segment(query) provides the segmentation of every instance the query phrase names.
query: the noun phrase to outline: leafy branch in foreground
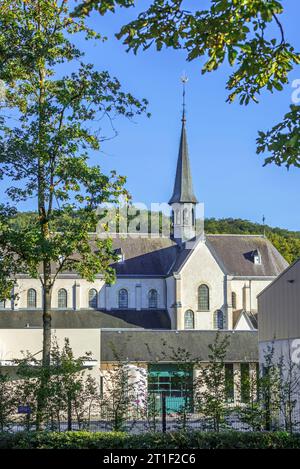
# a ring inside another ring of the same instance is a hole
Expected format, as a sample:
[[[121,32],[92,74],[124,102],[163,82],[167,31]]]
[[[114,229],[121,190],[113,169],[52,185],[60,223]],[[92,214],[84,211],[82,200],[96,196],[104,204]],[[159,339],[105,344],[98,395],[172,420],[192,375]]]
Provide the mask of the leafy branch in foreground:
[[[202,74],[216,70],[227,62],[233,70],[228,79],[226,87],[229,92],[228,101],[233,102],[238,96],[240,104],[246,105],[251,101],[257,102],[261,91],[265,89],[271,92],[281,91],[288,82],[288,75],[300,61],[300,55],[288,41],[286,32],[281,19],[284,12],[283,0],[211,0],[205,9],[200,9],[191,2],[180,0],[152,0],[148,8],[138,14],[136,18],[123,26],[116,36],[132,51],[146,50],[153,46],[159,51],[164,47],[185,51],[187,60],[203,59]],[[293,106],[282,122],[266,133],[261,132],[258,141],[258,154],[266,151],[272,154],[266,160],[266,164],[271,163],[282,165],[299,167],[299,106]],[[93,10],[99,11],[102,15],[109,11],[114,13],[117,7],[139,7],[138,2],[127,0],[81,0],[73,15],[80,14],[87,15]]]
[[[88,39],[99,39],[100,35],[88,27],[82,18],[70,18],[71,1],[65,0],[56,3],[51,0],[2,0],[0,7],[0,79],[5,85],[5,97],[1,104],[0,133],[0,179],[11,181],[6,193],[9,202],[8,206],[0,205],[0,257],[5,260],[0,263],[0,295],[3,299],[8,297],[18,274],[26,274],[41,281],[42,293],[43,327],[43,372],[37,407],[37,430],[41,425],[45,401],[42,397],[50,379],[51,337],[51,303],[53,287],[58,275],[64,271],[74,269],[84,278],[92,282],[98,273],[110,284],[114,279],[114,273],[109,264],[115,258],[111,240],[91,239],[89,234],[100,220],[95,208],[102,202],[116,202],[120,196],[129,197],[124,187],[125,177],[119,176],[113,171],[109,174],[104,174],[99,164],[90,165],[90,155],[99,151],[103,139],[101,126],[105,118],[111,123],[118,116],[130,118],[145,111],[146,101],[139,101],[130,94],[123,91],[118,80],[110,76],[107,71],[98,71],[90,64],[84,62],[84,54],[70,41],[74,34],[82,34]],[[19,203],[30,202],[35,209],[34,217],[20,229],[16,228],[7,214],[16,213]],[[64,219],[60,232],[54,231],[57,218]],[[80,217],[74,216],[74,212],[80,213]],[[66,68],[73,70],[66,74]]]
[[[284,29],[278,16],[284,12],[282,2],[278,0],[271,0],[267,2],[263,0],[214,0],[208,3],[207,8],[202,10],[181,0],[164,1],[158,0],[153,0],[147,9],[138,14],[136,19],[123,26],[117,36],[124,41],[128,48],[136,53],[140,49],[145,50],[154,45],[158,51],[164,47],[186,50],[188,62],[204,56],[206,61],[202,67],[202,74],[215,70],[227,60],[229,64],[236,67],[227,84],[227,89],[230,90],[229,101],[233,100],[238,94],[241,104],[247,104],[251,100],[257,101],[257,96],[262,88],[266,88],[270,91],[282,89],[282,85],[287,83],[287,75],[295,63],[300,63],[299,54],[295,53],[294,49],[286,40]],[[86,0],[77,7],[74,13],[88,14],[93,9],[97,9],[102,15],[109,11],[115,12],[117,6],[125,7],[138,6],[137,2],[132,1],[104,0],[93,1]],[[273,29],[278,32],[274,37]]]
[[[265,165],[272,163],[274,163],[278,166],[284,165],[289,169],[291,166],[300,167],[300,106],[292,105],[289,112],[284,117],[283,121],[273,127],[270,131],[264,132],[259,132],[259,136],[257,140],[257,154],[268,152],[272,155],[265,159]]]
[[[110,124],[118,116],[129,118],[144,112],[147,104],[145,100],[140,101],[122,90],[120,83],[106,71],[95,70],[93,65],[84,62],[84,55],[72,41],[72,36],[76,34],[84,35],[88,39],[99,39],[100,35],[88,27],[84,19],[70,17],[72,2],[65,0],[54,2],[50,0],[2,0],[0,7],[0,79],[5,85],[5,97],[1,104],[0,135],[0,179],[11,181],[6,193],[10,204],[0,206],[0,256],[4,261],[0,265],[0,298],[9,297],[17,274],[27,274],[31,277],[40,279],[43,293],[43,366],[49,366],[51,345],[51,301],[53,286],[59,273],[74,269],[85,279],[92,282],[97,274],[102,274],[107,282],[114,281],[114,273],[109,264],[114,257],[111,240],[95,240],[91,242],[89,232],[93,231],[99,220],[96,209],[101,202],[116,202],[121,195],[129,197],[124,187],[126,178],[113,172],[105,175],[98,163],[91,165],[89,157],[99,151],[103,136],[102,126],[106,119]],[[30,202],[36,209],[32,218],[19,229],[12,224],[10,215],[16,213],[19,203]],[[58,219],[62,221],[59,232],[55,230]],[[66,74],[66,68],[73,70]]]

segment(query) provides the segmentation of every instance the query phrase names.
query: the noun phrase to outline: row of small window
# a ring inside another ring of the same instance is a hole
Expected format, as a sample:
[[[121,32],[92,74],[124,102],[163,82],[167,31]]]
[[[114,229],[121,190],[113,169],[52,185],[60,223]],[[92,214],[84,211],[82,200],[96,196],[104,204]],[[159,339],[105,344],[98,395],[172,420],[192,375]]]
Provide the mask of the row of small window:
[[[58,292],[57,300],[57,304],[59,309],[63,309],[68,307],[68,294],[66,290],[62,288]],[[35,289],[32,288],[27,291],[27,309],[35,309],[37,306],[37,293]],[[128,309],[128,291],[125,289],[120,289],[118,293],[118,307],[121,309]],[[151,309],[156,309],[158,306],[158,293],[156,289],[151,289],[148,293],[148,307]],[[88,302],[90,308],[97,309],[98,307],[98,294],[96,289],[89,289]],[[5,300],[0,303],[0,308],[5,308]]]
[[[198,291],[198,310],[201,311],[209,311],[210,309],[210,292],[209,287],[205,284],[203,284],[199,286]],[[237,296],[235,292],[232,292],[232,299],[231,297],[232,303],[232,308],[235,310],[237,307]]]
[[[59,309],[67,308],[68,306],[68,293],[66,289],[63,288],[58,290],[57,297],[57,305]],[[34,308],[33,309],[37,307],[37,293],[35,289],[32,288],[27,291],[27,308],[30,309]],[[89,301],[93,299],[94,295],[96,295],[96,302],[97,300],[97,291],[93,289],[89,291]]]
[[[118,293],[118,305],[119,309],[127,309],[128,307],[128,291],[125,289],[120,289]],[[149,309],[157,309],[158,307],[158,294],[157,290],[153,289],[150,289],[148,293],[148,305]]]
[[[222,310],[218,310],[214,312],[213,322],[215,323],[213,325],[214,329],[218,329],[220,330],[225,329],[226,325],[225,314]],[[193,311],[188,309],[185,313],[184,318],[184,329],[195,329],[195,316]]]
[[[58,291],[57,298],[57,304],[59,309],[68,308],[68,294],[66,290],[62,288]],[[37,306],[37,291],[31,287],[27,292],[27,309],[35,309]],[[91,289],[89,292],[89,307],[93,308],[97,308],[98,303],[98,299],[97,290]],[[0,309],[4,309],[6,306],[6,301],[0,301]]]

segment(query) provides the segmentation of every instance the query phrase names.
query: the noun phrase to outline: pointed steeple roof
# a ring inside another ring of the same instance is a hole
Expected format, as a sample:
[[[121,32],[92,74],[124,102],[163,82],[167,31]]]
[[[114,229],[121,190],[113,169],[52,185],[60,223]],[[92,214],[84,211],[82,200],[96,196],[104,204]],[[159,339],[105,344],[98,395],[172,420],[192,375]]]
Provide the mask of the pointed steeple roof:
[[[185,111],[183,111],[182,120],[182,126],[180,142],[179,152],[178,156],[176,174],[174,187],[173,194],[169,202],[170,205],[174,203],[199,203],[194,193],[191,173],[188,149],[186,130],[186,122]]]

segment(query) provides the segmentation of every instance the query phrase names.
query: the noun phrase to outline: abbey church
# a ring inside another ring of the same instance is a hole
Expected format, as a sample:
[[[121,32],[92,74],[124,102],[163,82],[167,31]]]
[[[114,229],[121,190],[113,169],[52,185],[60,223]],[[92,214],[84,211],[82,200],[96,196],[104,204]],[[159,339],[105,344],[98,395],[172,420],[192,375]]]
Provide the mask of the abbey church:
[[[197,200],[194,190],[188,150],[185,113],[183,113],[178,157],[173,192],[169,201],[173,215],[173,234],[169,237],[144,237],[137,235],[124,237],[120,234],[113,236],[114,247],[119,254],[119,261],[113,264],[116,271],[117,281],[112,285],[106,285],[100,274],[92,284],[84,280],[75,272],[65,272],[59,275],[55,284],[52,297],[52,325],[58,338],[69,336],[73,348],[80,354],[91,349],[95,362],[95,373],[105,369],[114,359],[109,344],[113,343],[126,358],[134,364],[140,363],[152,373],[171,373],[171,359],[161,358],[161,343],[186,348],[192,356],[207,360],[209,346],[218,329],[232,338],[228,354],[228,366],[238,368],[242,362],[251,368],[258,360],[257,327],[257,295],[287,268],[287,263],[270,242],[263,235],[222,235],[196,234],[195,219]],[[42,292],[39,280],[20,275],[17,282],[18,301],[3,301],[0,305],[0,362],[8,368],[13,359],[17,358],[21,350],[39,351],[42,337]],[[153,362],[159,363],[156,371]]]

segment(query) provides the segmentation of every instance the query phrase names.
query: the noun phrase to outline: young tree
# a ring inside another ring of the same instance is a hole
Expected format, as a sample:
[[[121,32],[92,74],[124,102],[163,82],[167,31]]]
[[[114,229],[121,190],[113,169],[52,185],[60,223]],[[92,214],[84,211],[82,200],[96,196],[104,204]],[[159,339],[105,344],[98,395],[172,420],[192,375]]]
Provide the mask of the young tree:
[[[221,338],[220,334],[218,331],[214,343],[209,345],[209,348],[208,363],[200,364],[198,371],[198,376],[195,382],[195,402],[198,412],[208,419],[214,431],[219,432],[223,423],[225,422],[225,418],[227,411],[228,384],[226,379],[225,370],[225,360],[227,351],[230,341],[228,336]]]
[[[95,380],[85,370],[86,364],[91,358],[91,354],[87,353],[80,357],[76,358],[70,345],[69,340],[65,339],[63,347],[60,348],[56,340],[52,340],[51,357],[51,365],[48,371],[48,378],[45,385],[44,377],[46,370],[41,360],[29,353],[25,354],[24,358],[16,362],[18,365],[17,372],[19,379],[16,393],[19,405],[28,405],[31,411],[30,416],[31,422],[36,422],[37,430],[43,424],[47,427],[60,430],[62,424],[66,422],[68,430],[72,430],[72,425],[75,418],[80,429],[86,423],[89,427],[92,405],[96,408],[100,397],[100,390]],[[41,399],[45,402],[42,408],[38,405]]]
[[[239,387],[239,391],[240,401],[237,406],[236,410],[239,417],[242,422],[246,424],[247,428],[253,431],[260,431],[263,429],[265,417],[263,407],[261,402],[259,398],[259,387],[260,383],[259,370],[249,370],[249,374],[245,375],[241,374],[241,378]]]
[[[127,423],[131,422],[132,427],[136,422],[137,418],[144,413],[147,404],[145,388],[146,384],[146,375],[140,368],[133,365],[125,358],[126,354],[125,349],[118,352],[115,348],[113,344],[110,345],[115,360],[105,368],[102,375],[103,381],[103,385],[101,403],[101,411],[105,420],[110,422],[110,426],[113,431],[123,431]]]
[[[281,356],[278,363],[279,371],[279,390],[280,410],[280,414],[284,422],[285,430],[292,433],[299,428],[300,418],[296,418],[295,411],[297,407],[299,391],[300,389],[300,369],[299,364],[294,362],[291,356],[290,349],[289,347],[287,356]]]
[[[52,395],[51,380],[51,375],[50,370],[47,369],[47,379],[45,379],[45,374],[46,368],[41,367],[41,361],[36,356],[26,352],[21,359],[15,360],[17,367],[17,373],[18,379],[16,383],[17,406],[26,406],[29,411],[21,420],[21,421],[27,429],[29,431],[32,425],[36,424],[36,429],[39,430],[43,421],[46,421],[49,414],[49,410],[48,403]],[[43,401],[43,405],[39,404]]]
[[[297,396],[300,388],[299,365],[293,362],[289,350],[287,356],[281,356],[276,360],[273,347],[268,347],[264,355],[262,366],[261,373],[250,372],[248,376],[242,376],[240,390],[241,401],[237,409],[240,419],[249,426],[253,431],[270,430],[281,427],[283,421],[285,430],[292,433],[298,426],[299,422],[295,415],[295,411],[297,404]],[[247,396],[243,395],[242,389],[247,389]]]
[[[0,370],[0,431],[2,432],[7,429],[12,422],[13,416],[16,412],[16,401],[15,388],[14,384],[8,374],[4,373]]]
[[[263,419],[264,420],[263,425],[264,430],[268,431],[276,429],[278,426],[280,407],[280,371],[277,363],[274,357],[274,345],[266,347],[264,354],[258,385],[259,399],[261,404]]]
[[[210,0],[202,9],[182,0],[152,0],[148,8],[138,14],[137,18],[122,27],[117,37],[123,40],[125,45],[136,53],[140,49],[146,50],[153,45],[160,51],[163,46],[185,51],[188,61],[205,58],[202,73],[214,71],[227,61],[234,69],[227,82],[229,92],[228,101],[232,102],[238,96],[241,104],[247,104],[252,100],[257,103],[261,90],[266,89],[271,92],[282,89],[288,81],[288,75],[295,65],[300,63],[300,56],[289,43],[280,17],[284,11],[284,2],[280,0],[246,0],[242,1],[224,0]],[[272,155],[265,160],[266,165],[272,162],[278,165],[300,166],[300,143],[299,120],[300,106],[294,105],[286,115],[284,120],[267,133],[259,132],[257,152],[261,153],[267,151]],[[109,11],[115,12],[116,8],[138,6],[138,2],[131,0],[78,0],[79,4],[74,13],[87,15],[93,10],[98,10],[102,15]]]
[[[142,409],[145,405],[144,397],[145,399],[144,382],[143,377],[136,377],[133,372],[131,365],[126,361],[116,358],[115,362],[111,364],[105,372],[103,377],[104,387],[103,397],[101,401],[101,410],[104,414],[105,420],[110,421],[111,430],[116,431],[124,431],[126,422],[130,422],[133,426],[135,422],[134,416],[138,414],[138,410]]]
[[[51,386],[53,391],[51,400],[54,407],[60,404],[61,409],[67,417],[67,429],[72,430],[73,417],[75,416],[79,429],[86,423],[90,425],[91,409],[91,405],[96,405],[97,401],[100,396],[100,390],[95,381],[90,374],[86,375],[83,365],[91,359],[91,354],[87,353],[82,357],[76,358],[71,347],[68,339],[65,339],[63,348],[61,350],[56,342],[53,344],[51,354]]]
[[[0,178],[12,182],[5,192],[10,205],[0,204],[0,254],[2,261],[0,267],[0,300],[9,297],[17,274],[21,273],[40,280],[43,292],[43,365],[49,368],[51,351],[51,299],[54,282],[61,272],[74,269],[85,279],[93,281],[96,274],[102,274],[107,282],[113,281],[115,272],[108,266],[114,257],[111,241],[96,239],[91,243],[89,232],[94,231],[99,218],[95,210],[101,202],[115,202],[121,194],[126,195],[124,188],[125,179],[112,171],[110,175],[104,175],[99,165],[89,165],[89,153],[99,151],[101,140],[100,122],[102,118],[114,119],[118,114],[129,118],[144,111],[146,103],[136,100],[133,96],[122,91],[119,81],[111,77],[108,72],[95,70],[92,64],[84,63],[83,53],[71,40],[73,35],[78,34],[88,39],[98,39],[99,35],[87,26],[83,19],[70,18],[70,0],[2,0],[0,7],[0,79],[5,85],[5,97],[1,102],[2,111],[0,122]],[[30,202],[36,209],[30,220],[21,227],[14,224],[14,217],[17,213],[18,204],[25,201]]]

